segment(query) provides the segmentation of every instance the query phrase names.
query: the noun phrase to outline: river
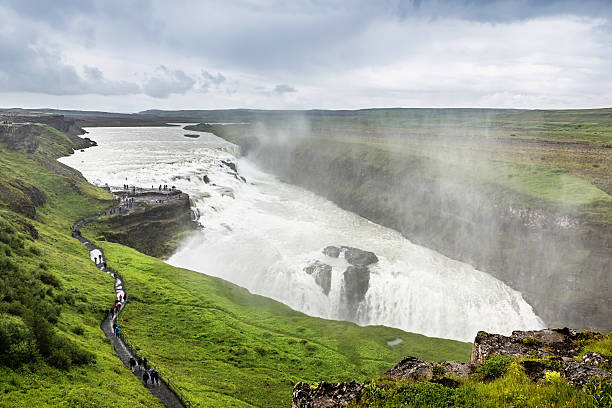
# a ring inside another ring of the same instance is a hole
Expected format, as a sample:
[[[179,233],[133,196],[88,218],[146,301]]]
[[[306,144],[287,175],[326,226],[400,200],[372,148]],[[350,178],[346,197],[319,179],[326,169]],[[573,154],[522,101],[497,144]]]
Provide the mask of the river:
[[[383,227],[342,209],[325,199],[299,187],[285,183],[259,169],[247,159],[238,157],[238,148],[209,133],[186,131],[178,127],[87,128],[89,136],[100,145],[59,160],[79,170],[93,184],[119,186],[126,184],[150,187],[165,184],[177,187],[190,195],[199,212],[202,231],[187,239],[166,262],[225,279],[258,294],[273,298],[309,315],[330,319],[342,319],[349,315],[359,325],[385,325],[430,336],[471,341],[478,330],[507,334],[513,330],[540,329],[545,325],[520,294],[499,280],[464,263],[450,259],[432,250],[412,243],[393,230]],[[347,314],[346,298],[343,294],[344,272],[349,265],[343,257],[332,258],[323,254],[322,249],[329,245],[354,247],[374,252],[380,260],[370,268],[369,286],[364,299]],[[304,268],[317,260],[332,266],[331,287],[327,295]],[[238,176],[223,161],[238,164]],[[200,138],[185,138],[184,133],[200,133]]]

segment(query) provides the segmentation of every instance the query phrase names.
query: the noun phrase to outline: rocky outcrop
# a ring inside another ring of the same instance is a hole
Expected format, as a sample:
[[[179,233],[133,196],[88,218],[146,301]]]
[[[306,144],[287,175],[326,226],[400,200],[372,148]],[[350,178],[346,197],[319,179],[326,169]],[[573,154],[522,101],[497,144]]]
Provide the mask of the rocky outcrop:
[[[340,383],[334,383],[322,382],[312,386],[303,382],[298,383],[295,387],[293,393],[292,408],[328,408],[347,407],[348,403],[354,400],[360,395],[363,385],[353,381],[349,383],[344,382]]]
[[[324,294],[327,295],[329,294],[331,287],[332,267],[326,264],[319,261],[316,261],[311,264],[303,269],[307,273],[314,276],[316,282],[322,289]]]
[[[126,215],[116,215],[100,222],[100,233],[103,239],[129,246],[148,255],[163,258],[169,256],[176,248],[176,239],[180,234],[198,229],[199,225],[193,218],[189,196],[177,190],[170,201],[164,195],[160,195],[162,203],[156,203],[155,196],[151,194],[151,201],[135,203],[133,212]]]
[[[0,125],[0,142],[6,143],[7,147],[11,150],[31,154],[35,152],[39,145],[39,137],[42,131],[40,127],[33,124],[10,124],[8,125]]]
[[[365,295],[369,287],[370,273],[369,269],[365,266],[349,266],[344,273],[343,297],[347,308],[347,315],[343,316],[348,320],[355,320],[357,305],[365,299]]]
[[[378,262],[377,256],[372,252],[362,250],[357,248],[349,247],[341,247],[344,251],[344,256],[348,263],[355,266],[367,266],[374,263]]]
[[[472,354],[469,362],[452,362],[432,363],[413,356],[405,357],[396,365],[381,376],[381,381],[427,381],[436,383],[446,387],[456,387],[460,385],[460,381],[478,372],[478,367],[483,364],[488,357],[495,354],[521,359],[519,363],[528,377],[535,382],[542,381],[549,371],[559,371],[562,377],[577,387],[583,387],[593,379],[612,380],[608,359],[595,353],[586,353],[580,362],[574,361],[585,341],[597,338],[601,334],[590,332],[578,332],[566,329],[547,329],[535,331],[516,331],[509,336],[479,332],[474,342]],[[293,407],[326,407],[345,406],[352,401],[357,401],[365,384],[351,383],[325,383],[310,385],[300,382],[295,388],[293,394]]]
[[[323,254],[325,254],[327,256],[335,258],[338,258],[340,254],[340,248],[338,247],[332,246],[328,246],[323,249]]]
[[[577,340],[583,339],[585,335],[567,329],[557,330],[546,329],[537,331],[514,331],[511,336],[506,336],[498,334],[490,334],[480,330],[476,336],[470,361],[474,365],[482,364],[491,354],[498,354],[518,358],[532,357],[545,358],[550,356],[565,357],[572,357],[576,355],[581,347]]]

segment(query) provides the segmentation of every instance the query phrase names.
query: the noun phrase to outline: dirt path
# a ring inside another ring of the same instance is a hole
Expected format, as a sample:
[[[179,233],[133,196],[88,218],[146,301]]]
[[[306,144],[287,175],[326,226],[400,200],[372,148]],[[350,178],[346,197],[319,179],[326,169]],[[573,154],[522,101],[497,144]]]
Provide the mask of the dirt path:
[[[117,336],[114,334],[113,325],[117,323],[117,318],[126,306],[129,301],[128,295],[125,289],[123,278],[118,274],[105,267],[106,257],[102,249],[94,245],[82,236],[80,232],[81,227],[97,218],[99,216],[94,216],[78,221],[74,226],[72,235],[88,248],[91,260],[95,262],[97,268],[111,276],[115,282],[115,291],[119,307],[115,314],[112,307],[106,317],[101,324],[101,328],[107,337],[113,345],[115,351],[126,367],[129,367],[129,362],[131,358],[138,360],[136,354],[125,342],[121,334]],[[174,408],[183,408],[188,407],[168,385],[169,380],[160,378],[159,384],[153,385],[150,380],[145,384],[142,377],[146,370],[143,366],[138,366],[134,372],[144,386],[167,407]]]

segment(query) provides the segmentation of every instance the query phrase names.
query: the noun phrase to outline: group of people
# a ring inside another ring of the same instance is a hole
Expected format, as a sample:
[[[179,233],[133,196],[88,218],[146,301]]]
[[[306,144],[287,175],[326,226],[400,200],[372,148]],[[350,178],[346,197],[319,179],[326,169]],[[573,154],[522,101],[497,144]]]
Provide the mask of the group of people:
[[[159,385],[159,375],[157,371],[153,368],[149,369],[147,359],[139,357],[130,357],[128,364],[130,369],[133,373],[142,372],[142,379],[145,385],[148,385],[149,379],[152,385]]]

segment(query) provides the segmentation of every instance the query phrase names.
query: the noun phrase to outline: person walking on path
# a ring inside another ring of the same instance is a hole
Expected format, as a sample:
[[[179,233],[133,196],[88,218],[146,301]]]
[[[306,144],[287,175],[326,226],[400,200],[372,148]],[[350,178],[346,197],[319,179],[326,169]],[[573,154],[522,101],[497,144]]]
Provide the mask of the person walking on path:
[[[115,336],[119,336],[120,330],[119,326],[116,326],[114,330],[114,334]]]
[[[145,387],[146,386],[148,385],[149,375],[147,371],[145,369],[145,371],[142,377]]]
[[[135,371],[135,367],[136,363],[135,359],[132,356],[129,360],[129,367],[133,373]]]
[[[141,370],[142,372],[143,366],[143,362],[141,357],[137,357],[138,368],[140,372]]]
[[[147,357],[143,358],[143,366],[145,370],[148,370],[148,363],[146,358]]]

